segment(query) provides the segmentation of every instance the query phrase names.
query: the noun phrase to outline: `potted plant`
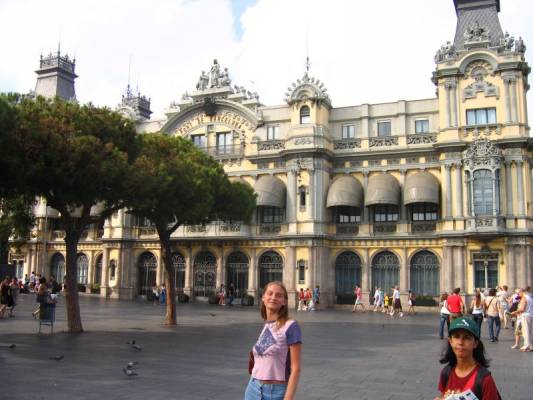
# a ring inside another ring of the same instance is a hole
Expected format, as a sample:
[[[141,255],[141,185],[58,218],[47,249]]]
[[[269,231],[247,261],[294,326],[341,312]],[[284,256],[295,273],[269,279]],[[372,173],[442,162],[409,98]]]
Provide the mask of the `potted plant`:
[[[91,293],[94,294],[98,294],[100,293],[101,285],[100,283],[95,283],[91,284]]]

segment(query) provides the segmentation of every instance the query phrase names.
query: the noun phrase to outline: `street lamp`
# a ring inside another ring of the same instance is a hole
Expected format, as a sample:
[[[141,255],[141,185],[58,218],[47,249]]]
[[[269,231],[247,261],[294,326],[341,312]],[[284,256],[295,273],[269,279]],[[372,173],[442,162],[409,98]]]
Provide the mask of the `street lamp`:
[[[488,260],[484,260],[483,264],[484,266],[484,275],[485,285],[485,289],[488,289]]]

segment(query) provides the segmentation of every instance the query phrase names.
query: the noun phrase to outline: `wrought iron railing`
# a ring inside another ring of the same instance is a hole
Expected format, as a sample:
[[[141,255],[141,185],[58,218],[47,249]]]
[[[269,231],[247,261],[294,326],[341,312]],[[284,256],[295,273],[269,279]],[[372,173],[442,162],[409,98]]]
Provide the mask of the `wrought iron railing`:
[[[264,223],[259,225],[259,233],[262,234],[276,234],[281,233],[282,228],[282,224],[280,223]]]
[[[333,143],[334,149],[335,150],[341,150],[354,149],[361,148],[361,139],[350,138],[350,139],[335,140]]]
[[[407,135],[407,143],[408,145],[415,144],[432,144],[437,142],[437,134],[433,133],[434,134],[427,133],[425,134],[421,134]]]
[[[373,225],[373,230],[374,234],[386,234],[395,233],[397,229],[397,223],[395,222],[374,222]]]
[[[358,224],[350,223],[337,223],[336,226],[336,234],[339,235],[357,235],[359,231],[359,226]]]
[[[219,157],[226,157],[224,156],[233,157],[239,157],[243,156],[244,152],[244,147],[240,144],[230,144],[226,145],[221,145],[209,147],[205,147],[204,150],[210,155],[216,158]]]

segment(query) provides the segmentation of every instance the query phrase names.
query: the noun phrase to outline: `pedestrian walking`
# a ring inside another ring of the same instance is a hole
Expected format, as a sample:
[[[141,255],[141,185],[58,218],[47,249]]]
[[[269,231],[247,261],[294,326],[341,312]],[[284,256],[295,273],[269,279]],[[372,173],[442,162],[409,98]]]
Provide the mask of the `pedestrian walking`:
[[[223,283],[222,283],[218,292],[218,299],[219,299],[218,303],[219,305],[224,306],[226,305],[225,301],[226,297],[226,290]]]
[[[363,314],[366,311],[365,306],[363,303],[363,296],[361,287],[359,285],[355,285],[354,293],[355,299],[354,305],[352,311],[352,313],[356,312],[358,306],[360,306],[362,310]]]
[[[263,292],[261,307],[261,316],[265,323],[260,335],[250,354],[249,371],[251,376],[245,391],[244,400],[294,400],[299,380],[301,369],[302,336],[300,328],[297,322],[289,318],[288,307],[288,293],[283,283],[276,281],[268,283]]]
[[[3,318],[6,310],[10,307],[9,290],[10,292],[10,277],[5,277],[0,284],[0,318]]]
[[[508,324],[509,296],[508,289],[508,285],[504,285],[497,291],[496,295],[500,304],[499,313],[500,319],[503,324],[503,329],[509,329]]]
[[[409,304],[408,310],[408,314],[411,314],[416,315],[415,306],[416,297],[415,293],[411,290],[409,290],[408,293],[408,306]]]
[[[481,333],[481,328],[484,317],[484,310],[483,303],[481,299],[481,295],[480,293],[476,293],[474,298],[472,300],[470,307],[470,313],[472,317],[472,318],[478,325],[480,331]]]
[[[496,296],[496,289],[489,289],[489,295],[485,297],[484,304],[484,309],[488,319],[489,335],[491,342],[497,342],[498,340],[501,327],[501,323],[499,315],[500,311],[500,304]]]
[[[450,325],[448,343],[440,362],[447,365],[441,371],[438,387],[442,397],[438,397],[434,400],[442,400],[453,394],[458,394],[470,390],[480,400],[499,400],[500,396],[494,380],[488,369],[489,363],[486,357],[483,343],[480,338],[480,332],[477,323],[469,317],[461,317],[453,320]]]
[[[227,290],[228,297],[228,301],[227,305],[229,306],[233,306],[233,304],[235,296],[235,287],[233,283],[231,282],[228,287],[228,292]]]
[[[390,298],[388,293],[385,293],[384,298],[384,307],[382,312],[387,313],[385,314],[390,314],[392,310],[391,306],[392,298],[391,296]]]
[[[377,287],[375,288],[374,297],[374,303],[373,312],[375,312],[380,311],[383,307],[383,299],[382,295],[381,288]]]
[[[298,311],[306,311],[305,302],[305,293],[303,288],[300,288],[300,290],[298,294]]]
[[[161,306],[162,305],[166,305],[167,291],[165,283],[163,283],[160,288],[160,294],[159,298]]]
[[[159,289],[156,283],[157,282],[153,282],[151,289],[152,296],[153,300],[153,305],[157,305],[159,302]]]
[[[8,295],[8,299],[9,317],[14,317],[14,309],[17,303],[17,299],[20,288],[19,287],[19,283],[16,277],[13,277],[10,283]]]
[[[320,300],[320,288],[318,284],[313,290],[312,295],[313,306],[312,311],[314,311],[316,310]]]
[[[450,296],[448,296],[447,301],[448,308],[450,312],[450,320],[463,316],[465,312],[465,306],[462,298],[460,295],[460,288],[455,288]]]
[[[311,288],[307,288],[305,292],[305,301],[306,311],[311,310],[313,306],[312,301],[312,293],[310,289]]]
[[[522,292],[521,300],[517,310],[514,315],[517,315],[521,325],[521,331],[523,339],[523,346],[519,349],[524,352],[529,352],[533,350],[532,337],[531,338],[532,333],[533,307],[533,298],[530,287],[526,287]]]
[[[393,286],[393,293],[392,297],[393,301],[393,312],[392,310],[391,316],[397,315],[398,313],[399,317],[403,317],[403,313],[400,296],[399,286],[395,286],[394,288]]]
[[[449,330],[450,322],[450,312],[448,308],[447,300],[448,296],[448,293],[443,293],[441,296],[439,306],[440,304],[440,317],[439,336],[442,341],[444,338],[444,328],[445,324],[447,326],[447,330]]]

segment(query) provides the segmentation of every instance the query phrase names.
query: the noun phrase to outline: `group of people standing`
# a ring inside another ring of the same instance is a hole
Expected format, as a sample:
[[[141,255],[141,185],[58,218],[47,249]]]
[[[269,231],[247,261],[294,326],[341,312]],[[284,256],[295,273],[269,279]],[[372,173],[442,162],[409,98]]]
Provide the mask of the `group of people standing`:
[[[514,330],[515,342],[512,348],[527,352],[532,351],[531,330],[533,315],[533,297],[530,287],[518,288],[513,292],[509,292],[508,286],[504,285],[496,288],[492,288],[485,292],[477,288],[468,308],[460,294],[461,288],[454,289],[450,294],[444,293],[441,297],[440,308],[440,322],[439,337],[444,340],[444,326],[449,324],[453,319],[467,315],[471,316],[480,330],[483,322],[488,321],[489,340],[498,343],[502,325],[504,329],[509,329],[509,322]],[[520,339],[523,339],[523,343],[520,347]]]
[[[312,290],[309,288],[304,289],[300,287],[300,291],[298,293],[298,306],[297,311],[316,311],[317,307],[320,302],[320,289],[318,285]]]
[[[400,317],[404,317],[399,287],[397,285],[390,288],[390,292],[386,292],[380,287],[376,287],[373,297],[373,312],[382,312],[388,315],[393,316],[397,315]],[[355,302],[351,312],[355,312],[360,308],[363,313],[366,312],[366,306],[363,300],[363,293],[361,287],[355,284],[354,293]],[[408,302],[409,306],[408,310],[408,314],[416,314],[415,309],[416,294],[412,290],[408,290]]]

